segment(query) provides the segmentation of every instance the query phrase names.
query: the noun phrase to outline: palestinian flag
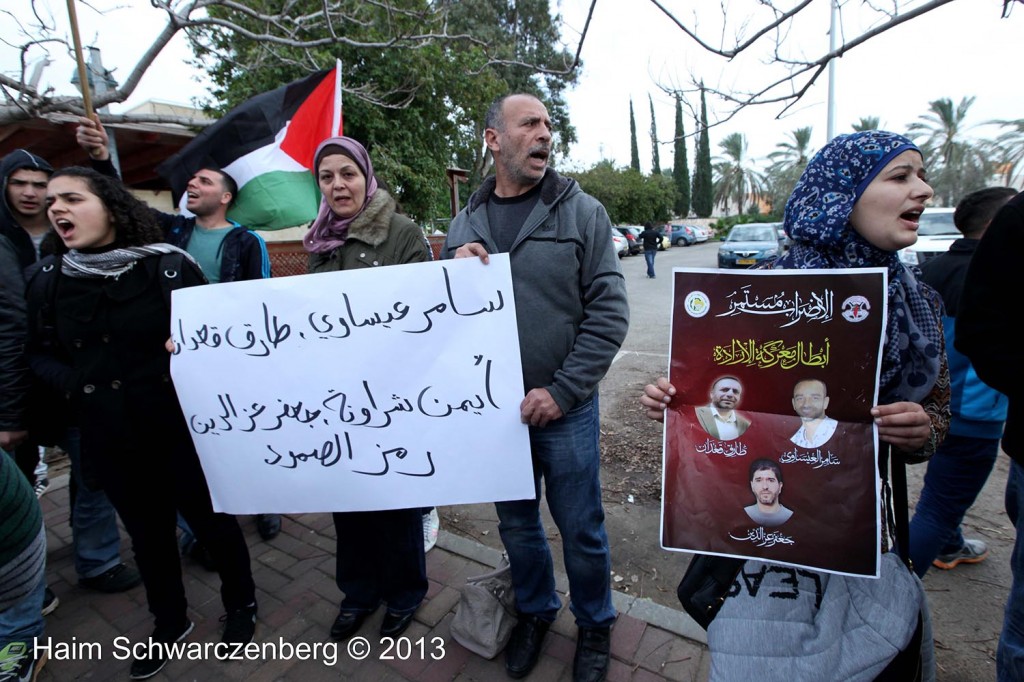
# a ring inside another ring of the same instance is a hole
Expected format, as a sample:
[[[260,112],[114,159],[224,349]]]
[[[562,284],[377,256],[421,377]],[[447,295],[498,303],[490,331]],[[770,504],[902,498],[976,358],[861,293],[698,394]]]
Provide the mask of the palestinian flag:
[[[249,99],[206,128],[178,153],[160,164],[155,170],[171,183],[175,202],[184,209],[184,195],[188,181],[201,167],[215,165],[231,175],[239,186],[238,196],[227,217],[243,225],[254,229],[275,230],[307,223],[315,219],[320,201],[319,189],[310,169],[316,147],[325,138],[343,134],[341,74],[341,66],[339,61],[334,69],[315,73],[305,78]]]

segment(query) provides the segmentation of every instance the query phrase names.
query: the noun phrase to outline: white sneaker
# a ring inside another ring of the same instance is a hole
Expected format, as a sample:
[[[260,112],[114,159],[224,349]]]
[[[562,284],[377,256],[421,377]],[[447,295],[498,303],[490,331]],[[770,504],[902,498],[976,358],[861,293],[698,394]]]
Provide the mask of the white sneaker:
[[[429,513],[422,515],[424,547],[424,551],[429,552],[436,544],[438,538],[440,523],[439,516],[436,508],[432,508]]]

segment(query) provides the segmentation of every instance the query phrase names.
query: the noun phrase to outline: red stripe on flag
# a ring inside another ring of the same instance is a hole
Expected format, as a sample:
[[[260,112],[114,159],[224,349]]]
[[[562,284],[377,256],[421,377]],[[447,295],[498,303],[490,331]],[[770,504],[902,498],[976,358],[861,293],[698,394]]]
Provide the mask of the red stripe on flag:
[[[340,122],[337,131],[332,130],[333,115],[336,97],[341,97],[335,90],[335,70],[332,69],[304,102],[300,106],[290,121],[285,137],[281,144],[281,149],[304,167],[311,168],[316,147],[326,138],[343,134]]]

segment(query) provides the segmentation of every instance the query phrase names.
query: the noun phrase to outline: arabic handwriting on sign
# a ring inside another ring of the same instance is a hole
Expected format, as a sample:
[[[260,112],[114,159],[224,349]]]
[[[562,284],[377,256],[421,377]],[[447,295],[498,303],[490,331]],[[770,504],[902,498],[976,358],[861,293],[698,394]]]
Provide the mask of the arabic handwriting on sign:
[[[779,460],[781,464],[796,463],[802,463],[811,464],[813,469],[819,469],[824,467],[837,465],[841,464],[840,459],[829,450],[824,456],[819,448],[812,451],[802,451],[795,449],[786,452],[782,454]]]
[[[403,465],[407,465],[412,469],[412,461],[405,462],[406,457],[410,454],[406,448],[400,447],[385,450],[381,450],[382,460],[382,468],[378,471],[369,471],[353,470],[353,473],[362,474],[372,476],[385,476],[391,469],[391,464],[388,459],[389,455],[393,455],[399,461],[395,463],[395,468],[394,473],[400,475],[418,477],[431,477],[436,471],[432,458],[432,452],[426,451],[427,466],[425,471],[422,466],[419,471],[407,471]],[[379,450],[381,445],[377,445]]]
[[[438,303],[422,312],[426,325],[421,329],[407,329],[402,331],[415,334],[424,333],[433,328],[434,319],[430,315],[435,314],[440,315],[448,311],[458,316],[467,317],[487,313],[499,311],[504,308],[504,300],[501,289],[496,290],[497,302],[491,301],[478,310],[461,309],[456,303],[449,271],[447,267],[442,267],[445,282],[446,300]]]
[[[745,456],[747,452],[746,446],[743,442],[714,440],[709,438],[702,444],[698,444],[696,447],[697,452],[704,454],[715,454],[722,455],[729,457]]]
[[[345,431],[344,436],[344,447],[342,443],[342,436],[336,433],[329,439],[324,441],[322,445],[308,452],[297,452],[293,450],[288,450],[287,454],[282,455],[269,444],[265,447],[275,456],[272,460],[268,458],[264,460],[265,464],[291,469],[297,468],[299,464],[312,460],[325,468],[331,467],[337,464],[345,453],[348,459],[352,459],[352,448],[349,436]]]
[[[759,547],[771,547],[779,544],[792,545],[796,544],[793,538],[778,531],[767,532],[762,526],[758,526],[747,531],[746,537],[737,537],[729,533],[729,537],[738,541],[748,541],[753,543]]]
[[[279,317],[271,312],[266,303],[263,303],[263,338],[258,337],[251,324],[245,323],[240,326],[246,331],[240,331],[229,325],[222,334],[216,325],[201,324],[192,331],[186,333],[183,320],[177,319],[178,337],[173,339],[174,349],[171,354],[179,354],[184,350],[195,351],[202,347],[212,349],[228,346],[233,349],[245,351],[245,354],[254,357],[265,357],[291,336],[291,328],[289,324],[281,322]]]
[[[812,341],[798,341],[793,345],[787,345],[783,340],[770,340],[766,341],[751,339],[746,340],[732,339],[728,344],[714,345],[711,358],[717,365],[741,365],[763,369],[777,366],[786,370],[801,367],[827,367],[830,359],[830,341],[827,336],[822,343],[817,345]]]
[[[720,313],[716,317],[736,316],[741,314],[766,315],[783,315],[788,321],[779,328],[787,327],[801,321],[814,322],[826,322],[832,320],[834,310],[833,303],[834,293],[827,288],[820,292],[812,292],[805,296],[801,296],[801,292],[795,291],[791,297],[784,291],[773,293],[763,298],[758,294],[752,294],[750,284],[741,286],[738,291],[734,291],[726,296],[729,301],[729,308],[726,312]]]

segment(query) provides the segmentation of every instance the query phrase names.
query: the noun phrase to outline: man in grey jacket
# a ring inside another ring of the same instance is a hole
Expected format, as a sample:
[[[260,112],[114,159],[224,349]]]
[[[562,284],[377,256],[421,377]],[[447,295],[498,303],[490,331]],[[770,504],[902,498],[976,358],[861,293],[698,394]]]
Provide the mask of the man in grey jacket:
[[[478,257],[487,264],[489,253],[509,253],[514,288],[526,395],[521,404],[521,420],[529,425],[537,498],[496,504],[501,537],[509,555],[520,618],[506,649],[506,670],[513,679],[526,676],[535,665],[545,633],[562,605],[555,591],[552,558],[539,512],[540,481],[543,476],[549,509],[561,534],[572,608],[579,630],[574,666],[575,680],[601,680],[607,675],[610,628],[617,616],[611,603],[610,558],[599,479],[599,412],[597,388],[625,337],[628,326],[628,306],[624,281],[610,237],[611,225],[604,207],[571,180],[546,167],[551,147],[551,121],[543,104],[532,95],[514,94],[499,98],[489,109],[485,123],[485,141],[495,160],[495,175],[486,179],[451,224],[442,257]]]

